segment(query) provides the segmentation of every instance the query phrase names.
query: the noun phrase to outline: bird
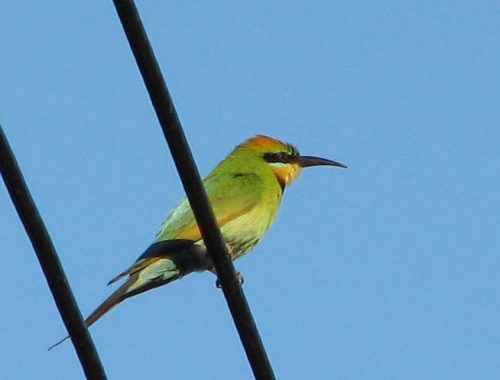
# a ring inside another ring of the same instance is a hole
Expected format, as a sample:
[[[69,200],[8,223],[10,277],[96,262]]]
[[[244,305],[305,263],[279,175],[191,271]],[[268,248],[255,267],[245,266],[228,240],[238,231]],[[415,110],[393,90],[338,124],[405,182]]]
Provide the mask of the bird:
[[[329,166],[347,168],[344,164],[327,159],[311,156],[304,156],[292,145],[266,135],[258,135],[248,139],[236,147],[203,181],[209,199],[232,260],[237,259],[252,250],[266,233],[275,220],[285,189],[299,177],[303,168],[317,166]],[[179,279],[193,272],[210,271],[216,274],[213,262],[206,248],[188,200],[184,198],[173,210],[164,221],[152,244],[130,267],[113,278],[108,284],[112,284],[124,278],[127,280],[85,319],[85,325],[89,327],[114,307],[128,298]],[[67,335],[48,349],[50,350],[69,338]]]

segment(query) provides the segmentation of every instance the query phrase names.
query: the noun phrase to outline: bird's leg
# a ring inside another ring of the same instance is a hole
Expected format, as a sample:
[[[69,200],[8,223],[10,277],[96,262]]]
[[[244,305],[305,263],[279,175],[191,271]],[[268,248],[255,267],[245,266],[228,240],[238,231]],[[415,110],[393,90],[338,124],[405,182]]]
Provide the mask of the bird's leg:
[[[237,271],[236,274],[240,286],[243,285],[244,282],[244,278],[241,272]],[[233,251],[231,246],[230,245],[226,243],[226,247],[229,258],[232,258],[233,256]],[[219,278],[217,278],[216,283],[216,287],[218,288],[222,288]],[[218,275],[216,270],[215,267],[210,268],[212,269],[208,269],[218,277]]]
[[[236,274],[238,281],[240,286],[244,284],[244,277],[241,272],[237,271]],[[217,278],[216,283],[216,287],[220,289],[222,286],[220,282],[219,278]],[[215,269],[213,269],[212,272],[217,276]]]
[[[241,286],[243,285],[245,280],[244,281],[244,277],[243,274],[241,272],[237,271],[236,274],[240,287]]]

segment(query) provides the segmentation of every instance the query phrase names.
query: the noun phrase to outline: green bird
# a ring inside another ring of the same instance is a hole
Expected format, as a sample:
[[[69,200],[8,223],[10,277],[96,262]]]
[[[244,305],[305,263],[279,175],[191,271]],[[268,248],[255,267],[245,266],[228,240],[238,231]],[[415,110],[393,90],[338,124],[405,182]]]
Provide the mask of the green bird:
[[[203,181],[204,185],[218,223],[232,259],[237,259],[254,248],[275,220],[285,188],[298,178],[303,168],[322,165],[346,168],[348,167],[336,161],[310,156],[301,156],[295,147],[270,137],[259,135],[240,143]],[[137,260],[132,266],[112,279],[108,285],[126,277],[126,281],[85,320],[86,326],[90,326],[116,305],[128,298],[153,288],[167,284],[190,273],[208,270],[215,273],[214,266],[205,246],[199,229],[187,198],[184,198],[163,223],[154,242]],[[51,349],[70,337],[68,336],[52,346]]]

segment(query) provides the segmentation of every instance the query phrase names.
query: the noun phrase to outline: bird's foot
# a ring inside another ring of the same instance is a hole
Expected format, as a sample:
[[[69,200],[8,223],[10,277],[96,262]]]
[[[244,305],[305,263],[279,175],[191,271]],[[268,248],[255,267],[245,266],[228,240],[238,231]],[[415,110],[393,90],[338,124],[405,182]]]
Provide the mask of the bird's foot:
[[[241,272],[237,271],[236,274],[238,281],[240,286],[244,284],[244,277]],[[220,282],[219,277],[216,281],[216,287],[220,289],[222,286]]]

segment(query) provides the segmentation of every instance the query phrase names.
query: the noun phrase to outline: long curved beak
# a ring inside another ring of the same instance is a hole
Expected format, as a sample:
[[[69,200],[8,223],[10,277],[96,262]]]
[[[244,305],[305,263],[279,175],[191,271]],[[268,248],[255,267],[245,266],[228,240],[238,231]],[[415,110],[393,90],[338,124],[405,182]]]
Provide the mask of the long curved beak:
[[[300,156],[300,158],[299,163],[301,167],[322,166],[334,166],[343,168],[347,168],[347,166],[341,163],[334,161],[322,158],[310,156]]]

